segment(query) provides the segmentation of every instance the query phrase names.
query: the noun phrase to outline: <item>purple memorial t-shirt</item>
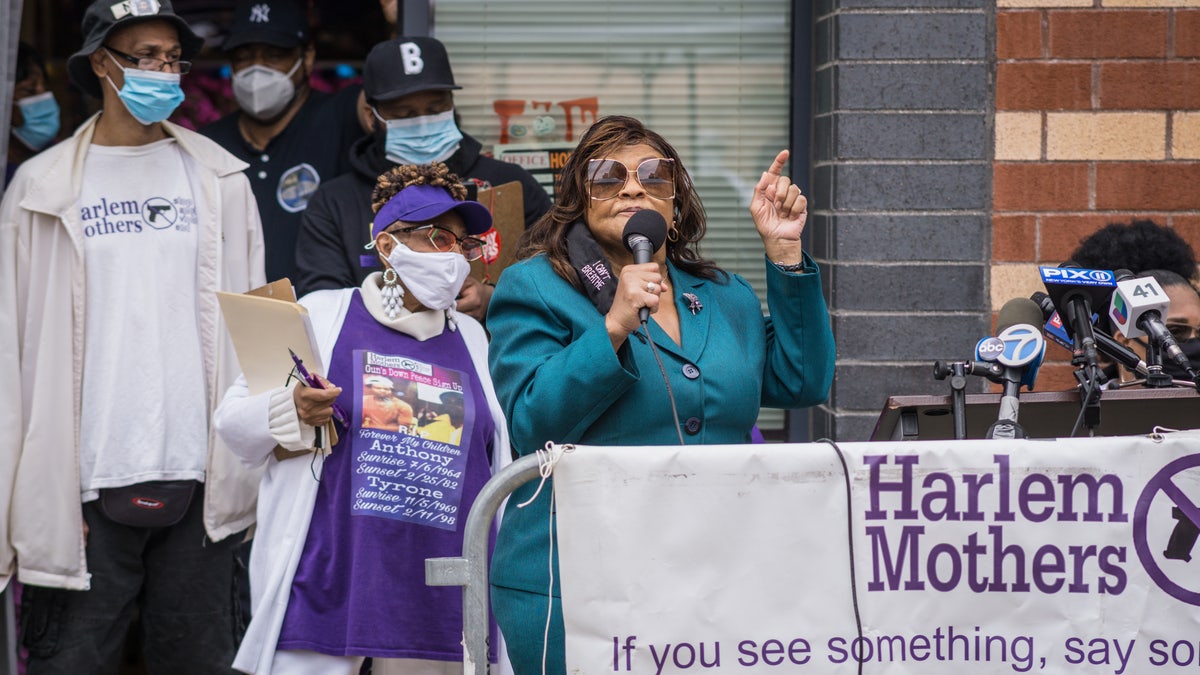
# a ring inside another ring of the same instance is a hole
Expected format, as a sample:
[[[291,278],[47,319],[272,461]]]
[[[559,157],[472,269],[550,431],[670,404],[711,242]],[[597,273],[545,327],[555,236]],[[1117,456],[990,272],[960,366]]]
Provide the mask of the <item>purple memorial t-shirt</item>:
[[[462,531],[472,502],[490,475],[489,458],[495,427],[478,377],[461,334],[450,330],[423,342],[379,324],[368,312],[356,290],[333,352],[329,379],[344,388],[337,402],[351,413],[352,429],[344,430],[332,453],[325,458],[312,519],[292,587],[277,649],[309,650],[327,654],[444,660],[462,659],[462,595],[460,587],[432,587],[425,585],[425,558],[462,555]]]

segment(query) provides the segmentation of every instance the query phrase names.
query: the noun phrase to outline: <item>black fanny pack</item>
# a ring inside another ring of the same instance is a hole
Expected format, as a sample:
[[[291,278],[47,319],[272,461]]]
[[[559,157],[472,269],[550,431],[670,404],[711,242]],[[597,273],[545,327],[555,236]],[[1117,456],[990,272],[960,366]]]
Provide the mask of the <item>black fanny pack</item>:
[[[193,480],[178,480],[174,481],[153,481],[115,488],[99,489],[99,507],[104,515],[115,522],[134,527],[164,527],[174,525],[182,519],[191,504],[198,482]]]

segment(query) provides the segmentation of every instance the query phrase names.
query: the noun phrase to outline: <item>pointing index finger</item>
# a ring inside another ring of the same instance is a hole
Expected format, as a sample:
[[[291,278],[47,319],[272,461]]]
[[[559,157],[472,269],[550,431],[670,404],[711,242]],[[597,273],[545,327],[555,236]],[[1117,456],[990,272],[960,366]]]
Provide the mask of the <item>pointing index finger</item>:
[[[789,150],[786,149],[779,152],[766,173],[775,176],[780,176],[789,156]]]
[[[760,194],[764,193],[770,185],[774,184],[775,180],[782,175],[783,168],[789,156],[789,151],[785,149],[779,152],[769,168],[762,174],[758,183],[755,187],[755,191]]]

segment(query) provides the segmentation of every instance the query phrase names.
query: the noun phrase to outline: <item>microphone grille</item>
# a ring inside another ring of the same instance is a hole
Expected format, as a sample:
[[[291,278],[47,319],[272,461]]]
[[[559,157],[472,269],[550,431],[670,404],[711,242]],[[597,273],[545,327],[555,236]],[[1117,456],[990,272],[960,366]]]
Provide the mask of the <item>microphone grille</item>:
[[[656,211],[649,209],[643,209],[632,215],[627,222],[623,230],[622,239],[626,247],[631,250],[630,239],[636,235],[643,236],[651,242],[652,250],[656,251],[665,243],[667,232],[667,225],[662,215]]]
[[[1024,324],[1040,327],[1044,320],[1042,308],[1033,300],[1026,298],[1015,298],[1006,302],[999,312],[997,322],[997,335],[1013,325]]]
[[[1047,294],[1038,290],[1030,296],[1030,300],[1036,304],[1041,309],[1043,321],[1048,321],[1056,311],[1053,302]]]

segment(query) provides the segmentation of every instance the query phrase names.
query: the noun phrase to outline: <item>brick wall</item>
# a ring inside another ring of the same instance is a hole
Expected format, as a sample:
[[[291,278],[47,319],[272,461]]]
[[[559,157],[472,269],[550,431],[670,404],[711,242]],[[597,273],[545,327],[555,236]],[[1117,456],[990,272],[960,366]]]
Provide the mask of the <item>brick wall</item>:
[[[829,402],[813,414],[814,437],[829,436],[845,442],[867,439],[889,395],[949,393],[949,384],[932,379],[934,360],[969,358],[978,338],[988,333],[989,305],[987,292],[991,217],[991,9],[989,0],[816,0],[814,7],[814,79],[811,210],[812,250],[821,265],[838,348],[838,365]],[[972,391],[983,391],[983,383],[976,380]]]
[[[1010,298],[1024,297],[1041,288],[1036,265],[1063,263],[1081,239],[1107,223],[1146,217],[1175,228],[1200,252],[1200,0],[998,0],[995,24],[996,57],[992,231],[991,299],[994,311]],[[1040,391],[1073,387],[1068,353],[1051,344],[1037,387]]]

